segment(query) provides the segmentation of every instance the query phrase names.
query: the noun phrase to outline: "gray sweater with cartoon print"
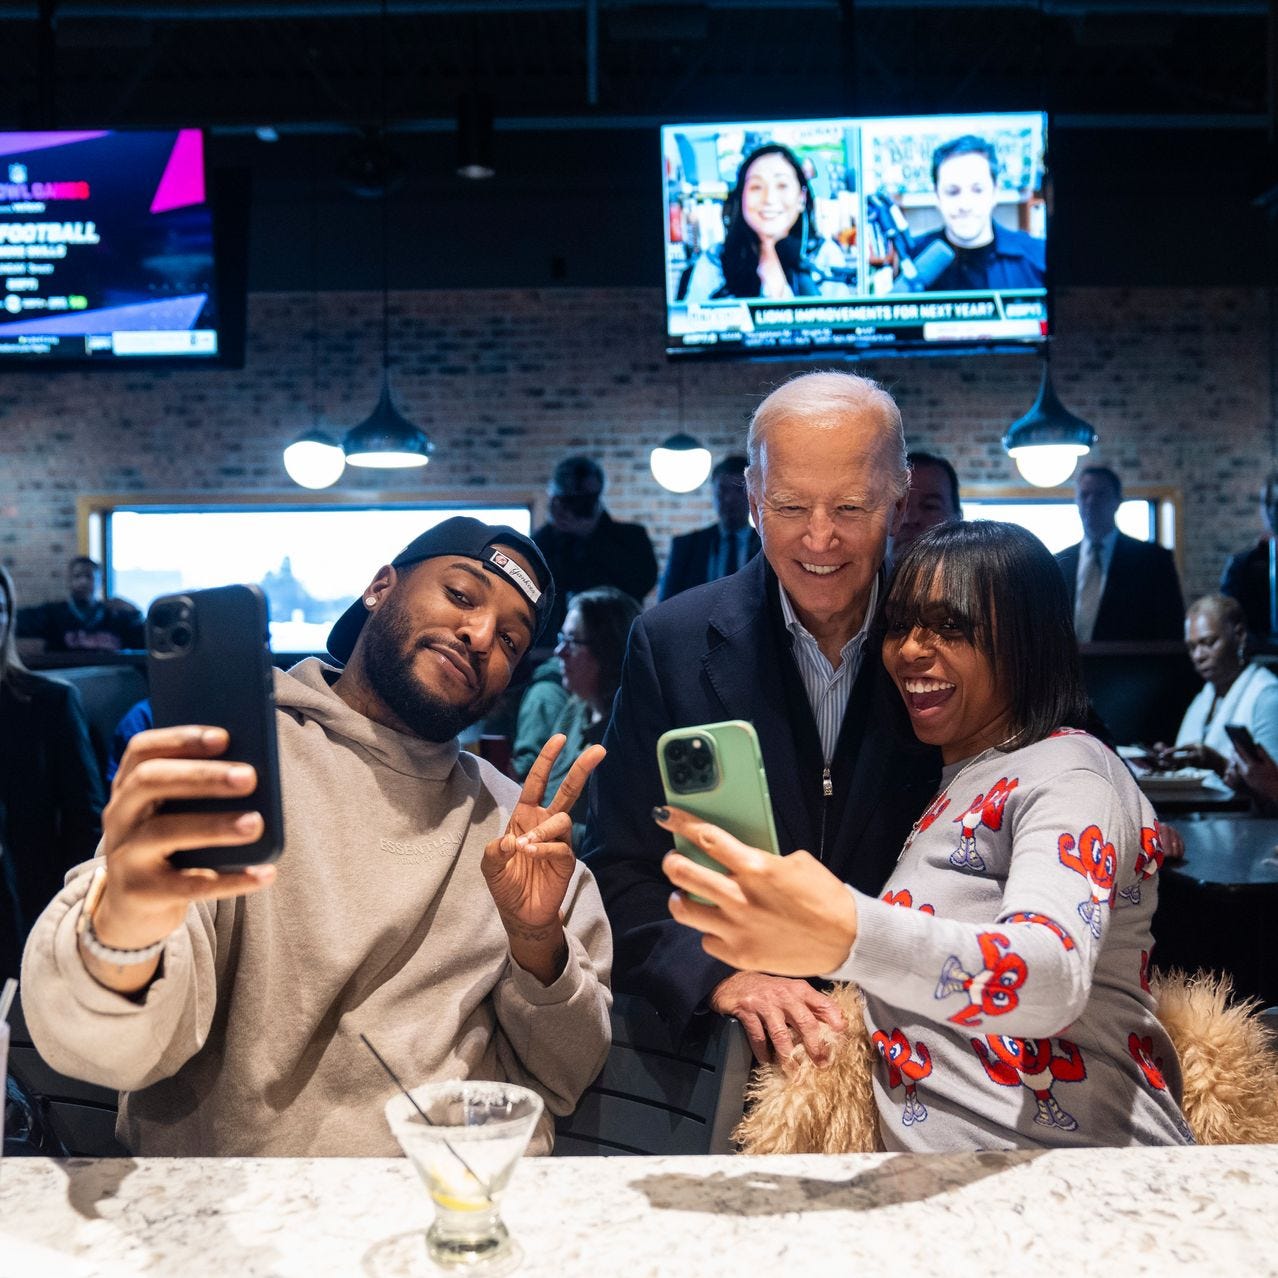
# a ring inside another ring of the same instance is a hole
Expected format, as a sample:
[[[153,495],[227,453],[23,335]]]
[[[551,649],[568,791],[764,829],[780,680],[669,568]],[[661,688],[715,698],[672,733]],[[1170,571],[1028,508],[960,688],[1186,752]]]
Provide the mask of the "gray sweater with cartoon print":
[[[866,1025],[880,1054],[874,1083],[882,1136],[888,1150],[940,1151],[1061,1146],[1154,1145],[1193,1143],[1178,1106],[1182,1080],[1174,1050],[1156,1017],[1147,979],[1158,870],[1163,858],[1152,809],[1120,759],[1090,735],[1064,730],[1012,753],[988,752],[944,769],[941,791],[917,823],[880,900],[855,892],[860,928],[848,960],[832,977],[857,982],[866,994]]]

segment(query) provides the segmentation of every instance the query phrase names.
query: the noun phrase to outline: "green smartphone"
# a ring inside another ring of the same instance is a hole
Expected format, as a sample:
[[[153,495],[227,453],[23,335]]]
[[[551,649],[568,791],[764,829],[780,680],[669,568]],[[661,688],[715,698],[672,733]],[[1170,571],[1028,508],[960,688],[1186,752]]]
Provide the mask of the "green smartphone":
[[[736,720],[674,729],[663,733],[657,741],[658,760],[666,802],[720,827],[748,845],[779,855],[771,801],[758,738],[752,725],[748,721]],[[677,835],[675,849],[699,864],[722,873],[724,867]]]

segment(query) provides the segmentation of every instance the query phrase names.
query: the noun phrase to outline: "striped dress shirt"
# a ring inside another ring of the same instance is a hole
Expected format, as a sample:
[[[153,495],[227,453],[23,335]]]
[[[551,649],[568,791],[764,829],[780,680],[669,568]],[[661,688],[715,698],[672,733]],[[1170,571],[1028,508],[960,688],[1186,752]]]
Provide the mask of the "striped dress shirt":
[[[877,606],[879,583],[876,574],[861,628],[840,650],[840,665],[836,669],[823,654],[816,640],[798,618],[784,588],[780,588],[780,599],[785,626],[794,639],[792,650],[817,726],[825,764],[829,765],[836,745],[854,682],[861,665],[866,638]]]

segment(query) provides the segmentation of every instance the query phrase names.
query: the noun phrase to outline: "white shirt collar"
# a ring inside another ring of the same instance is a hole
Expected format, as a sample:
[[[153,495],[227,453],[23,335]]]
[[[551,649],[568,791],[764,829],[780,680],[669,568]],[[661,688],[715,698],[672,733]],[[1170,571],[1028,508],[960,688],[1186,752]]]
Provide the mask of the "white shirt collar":
[[[841,659],[846,661],[850,653],[854,652],[864,641],[877,608],[880,576],[876,573],[872,583],[871,593],[866,608],[862,624],[857,633],[844,644],[840,651]],[[806,640],[819,648],[817,641],[799,619],[784,587],[778,582],[782,612],[787,630],[797,639]]]

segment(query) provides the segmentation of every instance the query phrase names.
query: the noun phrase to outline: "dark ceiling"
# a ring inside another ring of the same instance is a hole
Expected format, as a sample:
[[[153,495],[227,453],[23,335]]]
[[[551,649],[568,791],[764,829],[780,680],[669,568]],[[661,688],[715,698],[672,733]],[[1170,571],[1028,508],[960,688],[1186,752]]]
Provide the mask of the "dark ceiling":
[[[394,130],[451,128],[460,94],[472,89],[490,97],[500,129],[638,124],[685,117],[805,113],[887,113],[1047,104],[1066,124],[1079,115],[1108,122],[1172,115],[1231,128],[1266,118],[1266,0],[856,0],[712,0],[662,5],[610,0],[387,0],[384,27],[378,0],[260,0],[256,2],[0,0],[0,46],[5,49],[2,117],[11,128],[110,122],[118,126],[168,125],[194,119],[217,129],[348,130],[381,119],[384,62],[385,112]]]
[[[660,279],[662,213],[656,126],[663,122],[1048,107],[1054,116],[1050,160],[1056,187],[1054,275],[1061,284],[1246,283],[1269,279],[1278,258],[1262,195],[1278,186],[1271,92],[1278,0],[710,0],[657,4],[609,0],[391,0],[363,0],[111,0],[0,0],[0,128],[206,126],[214,164],[252,184],[249,280],[256,289],[369,287],[379,281],[380,201],[357,198],[351,172],[367,160],[383,118],[400,183],[388,209],[393,287],[637,285]],[[472,183],[456,175],[457,104],[467,93],[495,115],[494,180]]]

